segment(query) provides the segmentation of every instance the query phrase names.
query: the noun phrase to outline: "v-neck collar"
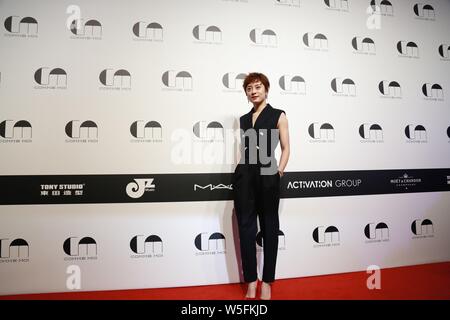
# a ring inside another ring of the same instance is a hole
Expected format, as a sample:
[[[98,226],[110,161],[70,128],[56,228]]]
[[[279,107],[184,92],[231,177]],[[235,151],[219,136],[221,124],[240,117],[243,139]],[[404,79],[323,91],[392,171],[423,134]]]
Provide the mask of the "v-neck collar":
[[[253,119],[252,119],[254,111],[255,113],[253,106],[249,113],[250,123],[250,128],[251,128],[255,129],[257,126],[257,124],[260,119],[264,114],[266,110],[266,109],[271,108],[270,104],[268,102],[266,105],[260,113],[255,120],[255,122],[253,125]]]

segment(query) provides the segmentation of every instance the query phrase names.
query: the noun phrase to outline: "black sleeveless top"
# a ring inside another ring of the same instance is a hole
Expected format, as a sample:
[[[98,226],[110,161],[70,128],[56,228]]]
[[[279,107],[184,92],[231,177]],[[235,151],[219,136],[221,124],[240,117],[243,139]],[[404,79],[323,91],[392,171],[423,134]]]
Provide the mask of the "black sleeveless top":
[[[252,116],[254,112],[253,108],[246,114],[240,117],[240,127],[243,132],[241,132],[241,155],[243,156],[240,163],[251,164],[256,164],[263,167],[270,166],[270,162],[275,160],[275,156],[274,152],[279,142],[279,131],[277,128],[277,124],[281,113],[285,113],[285,111],[274,108],[268,103],[257,118],[253,128],[252,123]]]

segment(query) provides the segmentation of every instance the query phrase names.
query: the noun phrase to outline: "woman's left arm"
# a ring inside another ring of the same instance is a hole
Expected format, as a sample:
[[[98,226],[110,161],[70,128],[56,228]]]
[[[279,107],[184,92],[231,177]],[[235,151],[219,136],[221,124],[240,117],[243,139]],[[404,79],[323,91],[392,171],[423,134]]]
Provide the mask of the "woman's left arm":
[[[286,167],[290,154],[289,132],[288,127],[288,121],[286,116],[284,112],[280,116],[277,126],[279,130],[280,139],[281,153],[281,154],[278,171],[281,177],[282,175],[283,177],[285,167]]]

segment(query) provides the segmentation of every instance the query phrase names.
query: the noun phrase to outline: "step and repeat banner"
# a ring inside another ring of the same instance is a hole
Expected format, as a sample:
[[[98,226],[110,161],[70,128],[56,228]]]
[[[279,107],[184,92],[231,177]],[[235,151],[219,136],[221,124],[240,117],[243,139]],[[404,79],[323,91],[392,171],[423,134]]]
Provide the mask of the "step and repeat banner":
[[[242,278],[236,219],[233,210],[231,177],[239,157],[239,117],[251,109],[241,85],[248,72],[263,72],[271,82],[268,101],[273,107],[285,110],[289,123],[291,154],[281,186],[279,245],[277,279],[366,270],[370,265],[385,268],[450,260],[450,35],[450,2],[446,0],[415,1],[287,0],[144,0],[50,1],[0,0],[0,294],[169,287],[241,282]],[[256,239],[260,263],[264,245],[259,232]]]

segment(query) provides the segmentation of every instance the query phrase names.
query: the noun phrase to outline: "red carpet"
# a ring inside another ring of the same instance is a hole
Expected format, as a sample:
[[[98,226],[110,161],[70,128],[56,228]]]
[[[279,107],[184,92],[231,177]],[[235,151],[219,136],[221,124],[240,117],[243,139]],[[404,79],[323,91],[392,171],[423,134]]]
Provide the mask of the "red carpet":
[[[381,270],[381,289],[369,290],[366,285],[367,278],[371,275],[365,272],[359,272],[331,275],[278,280],[272,285],[272,299],[277,300],[308,300],[317,299],[321,300],[338,299],[385,299],[406,300],[439,299],[450,300],[450,262],[384,269]],[[228,284],[224,285],[155,289],[84,292],[78,292],[0,296],[0,300],[22,300],[27,299],[44,300],[90,300],[117,299],[126,300],[130,299],[171,300],[238,300],[243,298],[245,291],[245,286],[241,284]]]

